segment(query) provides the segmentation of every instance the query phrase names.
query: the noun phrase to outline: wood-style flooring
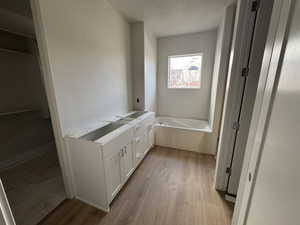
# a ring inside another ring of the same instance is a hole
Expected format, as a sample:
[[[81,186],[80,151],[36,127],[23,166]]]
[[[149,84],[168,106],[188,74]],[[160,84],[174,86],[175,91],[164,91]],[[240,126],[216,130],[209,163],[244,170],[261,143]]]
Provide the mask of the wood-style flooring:
[[[42,221],[38,225],[148,225],[229,225],[231,221],[233,206],[222,199],[219,193],[214,190],[213,183],[215,165],[215,161],[213,157],[208,155],[202,155],[196,153],[160,147],[156,147],[152,149],[116,198],[112,203],[110,213],[105,213],[95,208],[77,200],[66,200]]]

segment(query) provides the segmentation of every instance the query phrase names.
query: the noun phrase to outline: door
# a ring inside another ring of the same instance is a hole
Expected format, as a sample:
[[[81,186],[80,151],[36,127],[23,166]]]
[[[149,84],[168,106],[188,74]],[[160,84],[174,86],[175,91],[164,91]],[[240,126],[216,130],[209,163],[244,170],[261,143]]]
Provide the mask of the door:
[[[130,142],[122,149],[121,158],[121,162],[122,176],[123,182],[126,182],[128,178],[129,178],[132,173],[134,169],[134,161],[133,152],[132,143]]]
[[[299,132],[300,134],[300,122],[299,118],[300,112],[300,78],[299,74],[300,66],[300,1],[281,1],[283,6],[280,8],[285,9],[285,14],[281,14],[280,19],[289,16],[289,22],[286,30],[278,31],[285,35],[286,45],[280,53],[281,58],[275,71],[268,77],[268,82],[273,83],[272,79],[275,75],[275,88],[267,91],[272,92],[273,100],[265,123],[262,128],[262,132],[264,137],[260,145],[259,157],[253,182],[253,188],[249,203],[249,210],[246,217],[245,225],[296,225],[300,225],[300,175],[299,171],[300,153],[299,149],[300,143]]]
[[[267,40],[270,21],[274,0],[270,1],[253,1],[251,9],[253,18],[253,26],[252,35],[250,43],[249,54],[245,65],[246,71],[242,76],[244,77],[244,82],[239,111],[236,121],[237,125],[235,128],[235,136],[233,144],[233,148],[230,167],[230,172],[228,178],[227,190],[226,193],[232,196],[236,196],[239,184],[243,162],[249,131],[256,95],[264,52],[264,48]]]
[[[116,152],[110,155],[109,154],[105,160],[105,167],[107,176],[108,184],[108,189],[110,200],[110,201],[113,199],[120,189],[122,184],[122,170],[121,165],[122,149],[119,150],[121,151],[116,151]]]

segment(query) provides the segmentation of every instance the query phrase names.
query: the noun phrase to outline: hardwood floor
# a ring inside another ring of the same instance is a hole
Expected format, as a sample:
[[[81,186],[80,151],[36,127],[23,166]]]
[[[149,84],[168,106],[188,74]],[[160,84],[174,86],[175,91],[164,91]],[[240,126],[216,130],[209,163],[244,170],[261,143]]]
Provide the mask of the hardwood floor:
[[[111,211],[107,214],[77,200],[67,200],[63,203],[42,221],[38,225],[128,225],[217,225],[229,225],[231,221],[233,206],[222,199],[218,192],[214,191],[213,184],[215,161],[212,156],[177,150],[160,147],[156,147],[150,151],[148,155],[113,202],[111,206]]]

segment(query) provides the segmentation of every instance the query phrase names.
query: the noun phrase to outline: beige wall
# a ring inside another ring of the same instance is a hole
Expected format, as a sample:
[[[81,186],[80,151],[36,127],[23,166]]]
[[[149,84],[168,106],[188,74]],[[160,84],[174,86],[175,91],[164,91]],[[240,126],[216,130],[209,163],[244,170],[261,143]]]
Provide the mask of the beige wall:
[[[41,22],[43,27],[43,33],[47,50],[52,82],[53,82],[59,117],[63,136],[75,128],[85,127],[97,121],[104,120],[112,116],[127,112],[132,109],[131,98],[130,43],[130,34],[129,25],[106,0],[89,0],[85,1],[79,0],[41,0],[37,2],[40,9]]]
[[[211,85],[214,62],[215,51],[217,35],[217,30],[212,30],[199,33],[167,37],[159,38],[158,43],[158,115],[165,116],[200,119],[208,120],[209,118],[210,99],[211,91]],[[194,53],[203,53],[203,62],[201,86],[200,90],[174,90],[167,88],[168,68],[168,56],[176,55],[191,54]]]

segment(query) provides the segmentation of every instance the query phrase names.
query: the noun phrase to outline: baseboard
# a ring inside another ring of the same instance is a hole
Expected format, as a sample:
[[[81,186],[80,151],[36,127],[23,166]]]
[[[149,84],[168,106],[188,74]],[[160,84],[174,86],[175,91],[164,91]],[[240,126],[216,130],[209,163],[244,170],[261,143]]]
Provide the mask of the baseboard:
[[[166,148],[172,150],[177,150],[190,152],[197,153],[204,155],[214,156],[212,153],[203,151],[204,152],[200,151],[192,150],[190,149],[178,148],[171,146],[172,147],[165,145],[160,145],[156,144],[155,146],[157,147]]]
[[[13,168],[19,165],[27,162],[33,159],[41,156],[51,151],[51,148],[49,148],[50,144],[55,146],[51,141],[51,143],[44,145],[44,146],[33,149],[20,154],[16,155],[12,158],[1,161],[0,162],[0,172]]]
[[[91,202],[79,197],[76,197],[74,198],[82,202],[92,206],[106,213],[109,213],[110,211],[110,207],[107,208],[103,207],[100,206],[93,203],[91,203]]]

